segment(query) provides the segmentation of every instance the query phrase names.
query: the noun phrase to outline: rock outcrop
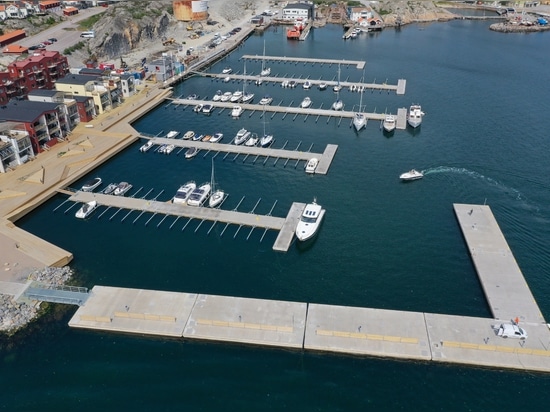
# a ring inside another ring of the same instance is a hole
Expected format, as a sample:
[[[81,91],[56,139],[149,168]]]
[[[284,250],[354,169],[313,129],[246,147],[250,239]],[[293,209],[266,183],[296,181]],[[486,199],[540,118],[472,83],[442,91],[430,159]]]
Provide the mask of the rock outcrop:
[[[442,21],[448,21],[456,18],[457,16],[451,12],[438,6],[434,2],[428,1],[386,1],[379,2],[373,6],[381,16],[386,26],[393,26],[399,24],[407,24],[417,22]]]

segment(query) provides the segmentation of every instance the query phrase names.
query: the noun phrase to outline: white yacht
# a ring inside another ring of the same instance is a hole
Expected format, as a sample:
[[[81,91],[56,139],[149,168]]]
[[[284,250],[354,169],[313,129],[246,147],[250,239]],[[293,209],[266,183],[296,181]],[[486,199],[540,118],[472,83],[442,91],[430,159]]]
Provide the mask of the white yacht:
[[[267,67],[262,70],[261,69],[260,75],[263,76],[269,76],[271,72],[271,68]]]
[[[222,70],[222,74],[231,74],[233,70],[232,69],[231,67],[227,66]]]
[[[265,134],[260,138],[259,145],[264,148],[268,147],[273,143],[274,139],[273,135],[269,134]]]
[[[245,145],[250,147],[255,146],[258,144],[259,140],[259,138],[257,134],[255,133],[251,133],[249,138],[246,140]]]
[[[272,103],[273,99],[270,95],[266,95],[260,100],[259,104],[262,105],[268,105]]]
[[[299,241],[305,241],[312,238],[317,232],[319,228],[325,213],[325,210],[321,206],[317,204],[315,198],[312,203],[306,205],[295,231],[296,236]]]
[[[260,85],[264,82],[263,81],[261,77],[259,77],[255,80],[254,84],[255,82],[255,85],[259,86]]]
[[[241,101],[243,96],[243,92],[239,90],[233,92],[232,95],[229,100],[234,103],[239,102]]]
[[[217,91],[213,97],[212,100],[215,101],[220,101],[222,96],[222,92],[221,90],[217,90]]]
[[[395,130],[396,126],[396,121],[395,116],[389,114],[385,116],[383,123],[383,129],[387,132],[389,133]]]
[[[190,159],[194,157],[198,154],[199,150],[198,148],[194,147],[190,147],[185,153],[185,157],[186,159]]]
[[[152,140],[149,140],[139,148],[140,152],[146,152],[152,148],[153,144]]]
[[[181,186],[180,187],[176,193],[172,201],[175,204],[185,204],[187,201],[191,193],[196,189],[196,185],[194,181],[190,181],[185,184]]]
[[[334,110],[338,111],[343,109],[343,104],[342,100],[338,99],[332,104],[332,110]]]
[[[305,88],[306,90],[311,88],[311,86],[312,86],[310,81],[308,80],[304,82],[302,86],[304,90]]]
[[[300,104],[300,108],[309,108],[311,106],[312,102],[311,98],[309,97],[305,97]]]
[[[244,109],[240,105],[236,105],[232,107],[231,115],[232,117],[237,118],[243,113]]]
[[[211,187],[210,183],[205,183],[200,186],[194,189],[187,200],[187,204],[190,206],[201,206],[209,195],[211,190]]]
[[[327,88],[327,83],[323,82],[322,81],[319,85],[319,90],[326,90]]]
[[[97,206],[97,201],[94,200],[89,202],[82,204],[81,208],[75,213],[75,217],[79,218],[80,219],[84,219],[88,217],[93,211]]]
[[[411,169],[411,170],[407,172],[400,175],[400,179],[403,181],[409,181],[416,180],[420,179],[424,177],[423,173],[418,171],[414,169]]]
[[[201,111],[202,111],[203,114],[207,114],[207,115],[211,114],[214,108],[213,105],[209,104],[204,104]]]
[[[200,104],[195,105],[193,109],[193,110],[195,113],[199,113],[201,112],[203,108],[203,104],[202,104],[198,103]]]
[[[102,179],[98,177],[96,177],[84,183],[84,184],[81,189],[81,190],[86,192],[90,192],[97,188],[102,182]]]
[[[187,131],[183,136],[183,139],[187,140],[191,139],[195,136],[195,132],[191,130]]]
[[[239,145],[247,141],[250,136],[251,132],[247,131],[246,129],[242,128],[237,133],[234,139],[234,143],[235,145]]]
[[[128,192],[133,186],[133,185],[127,182],[120,182],[112,193],[116,196],[122,196]]]
[[[283,80],[281,83],[281,87],[283,87],[284,88],[289,87],[289,81],[287,80]]]
[[[367,120],[365,114],[363,113],[356,112],[353,119],[353,124],[357,132],[366,126]]]
[[[315,170],[318,165],[319,161],[317,158],[310,158],[305,167],[305,169],[306,173],[310,173],[311,174],[315,173]]]
[[[222,140],[223,136],[223,133],[219,132],[218,132],[214,134],[210,140],[211,143],[216,143]]]
[[[176,146],[174,144],[170,144],[165,147],[164,154],[171,154],[171,153],[175,148]]]
[[[413,104],[410,108],[408,116],[408,123],[411,127],[415,128],[421,125],[422,119],[422,118],[424,114],[421,109],[421,107],[422,106]]]
[[[168,132],[166,136],[166,138],[176,138],[179,134],[181,132],[177,131],[173,130],[173,131]]]
[[[242,100],[241,98],[242,103],[249,103],[254,99],[255,95],[254,93],[246,92],[243,95]]]
[[[233,94],[234,93],[227,91],[229,92],[225,92],[220,98],[220,101],[225,102],[229,101],[231,98]]]

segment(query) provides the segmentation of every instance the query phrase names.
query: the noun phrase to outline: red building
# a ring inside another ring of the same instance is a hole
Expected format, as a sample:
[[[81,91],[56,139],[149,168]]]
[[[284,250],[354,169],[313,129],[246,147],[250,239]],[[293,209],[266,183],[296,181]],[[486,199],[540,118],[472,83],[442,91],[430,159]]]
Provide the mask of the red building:
[[[7,72],[0,72],[0,104],[4,104],[12,98],[26,95],[29,91],[37,89],[54,89],[56,80],[63,77],[69,72],[69,67],[67,58],[56,51],[40,51],[33,54],[26,59],[21,61],[16,61],[9,64]]]
[[[26,37],[26,34],[24,30],[15,30],[11,32],[0,36],[0,47],[3,47],[7,45],[22,39]]]

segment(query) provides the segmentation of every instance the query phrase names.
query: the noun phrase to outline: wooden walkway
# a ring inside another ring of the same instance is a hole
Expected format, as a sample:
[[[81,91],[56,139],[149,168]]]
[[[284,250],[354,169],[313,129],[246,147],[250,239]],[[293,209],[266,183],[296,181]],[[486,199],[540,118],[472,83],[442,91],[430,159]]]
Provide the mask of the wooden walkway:
[[[270,148],[264,148],[256,146],[251,147],[242,145],[215,143],[187,140],[140,136],[145,139],[150,139],[155,145],[172,144],[178,147],[186,148],[195,147],[205,152],[211,151],[240,154],[250,156],[262,156],[268,158],[278,158],[283,159],[307,161],[312,158],[318,158],[319,164],[315,171],[315,174],[327,174],[337,150],[338,146],[331,144],[327,145],[323,153],[317,153],[306,151],[290,150]],[[233,138],[227,141],[233,142]]]
[[[281,84],[286,81],[295,81],[297,87],[303,87],[303,84],[307,81],[311,82],[312,87],[318,87],[320,83],[325,83],[330,88],[338,84],[338,81],[334,80],[328,80],[305,78],[282,77],[274,76],[262,76],[251,74],[229,74],[197,72],[195,74],[205,77],[209,77],[227,82],[225,79],[236,81],[245,81],[254,82],[260,78],[264,82],[269,82]],[[370,83],[347,81],[340,81],[340,85],[345,88],[353,87],[357,89],[384,91],[390,92],[395,91],[397,95],[404,95],[406,87],[406,79],[399,79],[397,85],[395,85],[384,83]]]
[[[216,208],[197,207],[139,198],[109,195],[98,193],[78,191],[72,194],[70,201],[85,203],[93,200],[97,201],[98,205],[118,209],[133,210],[148,213],[181,217],[203,221],[210,221],[271,230],[278,230],[279,234],[273,248],[279,251],[287,251],[291,244],[299,217],[305,206],[303,203],[293,203],[286,218],[233,211]]]
[[[303,58],[304,57],[290,57],[254,55],[243,55],[242,58],[252,60],[263,60],[276,62],[289,63],[319,64],[323,65],[326,64],[330,66],[333,65],[355,65],[357,69],[362,70],[365,66],[366,62],[357,60],[349,60],[341,59],[343,60],[331,59]]]

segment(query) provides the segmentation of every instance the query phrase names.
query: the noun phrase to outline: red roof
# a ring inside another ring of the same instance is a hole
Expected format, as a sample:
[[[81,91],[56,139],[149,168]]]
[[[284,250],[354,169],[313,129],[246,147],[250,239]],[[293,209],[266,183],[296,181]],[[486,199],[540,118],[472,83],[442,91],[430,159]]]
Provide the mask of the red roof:
[[[0,43],[2,43],[10,40],[11,39],[18,37],[22,35],[25,35],[25,31],[20,29],[21,30],[15,30],[9,33],[0,36]]]
[[[29,50],[27,49],[29,48],[18,45],[9,45],[3,49],[2,50],[3,53],[16,54],[20,54],[25,53]]]

